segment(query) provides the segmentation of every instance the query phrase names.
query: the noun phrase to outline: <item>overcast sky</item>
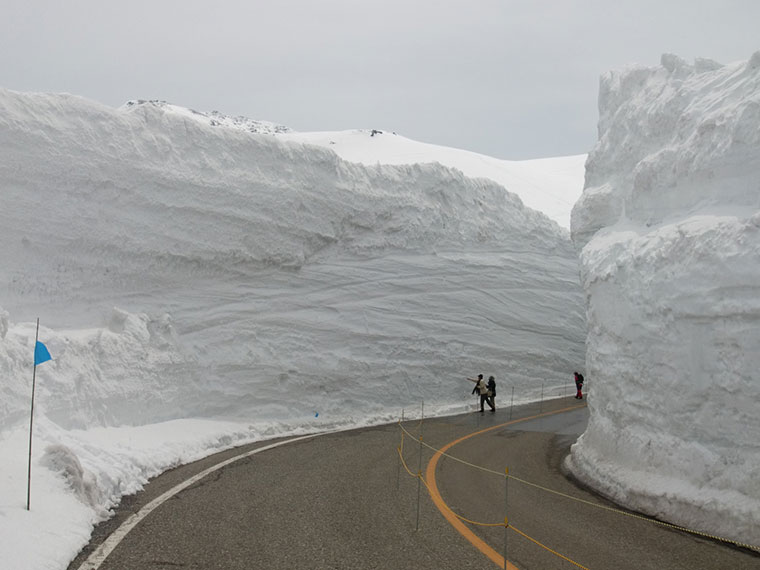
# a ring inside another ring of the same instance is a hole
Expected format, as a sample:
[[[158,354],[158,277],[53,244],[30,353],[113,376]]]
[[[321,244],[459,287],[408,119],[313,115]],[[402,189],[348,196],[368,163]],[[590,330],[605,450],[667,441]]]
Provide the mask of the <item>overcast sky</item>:
[[[127,0],[0,0],[0,86],[17,91],[67,92],[117,107],[131,99],[160,99],[191,108],[272,121],[302,131],[372,128],[394,131],[417,140],[475,151],[507,160],[586,153],[596,142],[598,80],[602,72],[632,64],[659,65],[661,53],[674,53],[690,61],[699,56],[726,63],[746,59],[760,48],[760,0],[299,0]]]

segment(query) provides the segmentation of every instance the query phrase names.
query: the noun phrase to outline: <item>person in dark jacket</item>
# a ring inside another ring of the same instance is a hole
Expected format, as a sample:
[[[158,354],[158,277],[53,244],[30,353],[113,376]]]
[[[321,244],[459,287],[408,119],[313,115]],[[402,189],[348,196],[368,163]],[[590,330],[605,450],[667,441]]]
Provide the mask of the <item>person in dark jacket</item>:
[[[488,392],[487,391],[488,398],[488,402],[492,412],[495,412],[496,407],[495,406],[495,402],[496,386],[495,379],[493,375],[491,375],[488,380],[487,386]]]

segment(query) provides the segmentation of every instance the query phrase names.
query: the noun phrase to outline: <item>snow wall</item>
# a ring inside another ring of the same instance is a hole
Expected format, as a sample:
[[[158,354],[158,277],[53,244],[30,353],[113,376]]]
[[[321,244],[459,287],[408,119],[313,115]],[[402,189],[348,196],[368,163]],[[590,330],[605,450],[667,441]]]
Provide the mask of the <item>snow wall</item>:
[[[69,95],[23,94],[0,89],[0,268],[0,371],[0,431],[27,419],[35,317],[42,317],[41,337],[55,358],[37,369],[39,417],[62,429],[145,424],[190,417],[231,418],[310,429],[390,421],[424,401],[428,413],[461,412],[473,401],[464,375],[494,374],[503,387],[516,385],[518,398],[537,397],[543,382],[560,390],[583,357],[585,325],[576,253],[568,232],[493,182],[469,179],[440,165],[364,166],[345,162],[326,149],[278,141],[274,137],[206,125],[148,103],[113,109]]]
[[[588,158],[585,189],[572,214],[572,236],[581,251],[581,277],[587,300],[587,376],[593,388],[588,429],[573,447],[568,466],[581,478],[624,505],[677,523],[752,544],[760,544],[760,343],[760,51],[748,61],[725,66],[703,59],[692,65],[666,54],[657,68],[636,67],[603,75],[600,90],[599,142]]]

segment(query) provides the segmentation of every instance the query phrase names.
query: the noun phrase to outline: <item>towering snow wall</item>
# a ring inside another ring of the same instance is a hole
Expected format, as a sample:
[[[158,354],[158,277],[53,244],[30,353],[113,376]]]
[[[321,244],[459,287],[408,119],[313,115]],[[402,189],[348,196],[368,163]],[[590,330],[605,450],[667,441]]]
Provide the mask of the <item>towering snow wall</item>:
[[[28,404],[29,366],[35,317],[42,317],[42,337],[56,358],[38,369],[40,412],[63,429],[150,423],[182,417],[234,417],[296,425],[316,416],[338,424],[397,417],[402,407],[425,405],[427,410],[463,410],[471,388],[463,376],[480,372],[496,375],[502,386],[518,385],[517,395],[538,394],[542,383],[561,385],[582,356],[585,329],[576,255],[568,233],[498,185],[435,165],[367,167],[342,161],[333,152],[232,129],[209,126],[147,102],[114,110],[76,97],[1,91],[0,96],[0,305],[2,309],[0,429],[23,420]]]
[[[603,76],[600,91],[599,142],[587,161],[586,187],[572,214],[572,236],[581,251],[581,271],[588,304],[587,375],[593,388],[589,428],[572,448],[570,467],[585,480],[629,506],[678,523],[760,545],[760,343],[760,51],[747,62],[724,66],[702,59],[691,65],[672,55],[663,56],[660,68],[631,68]]]

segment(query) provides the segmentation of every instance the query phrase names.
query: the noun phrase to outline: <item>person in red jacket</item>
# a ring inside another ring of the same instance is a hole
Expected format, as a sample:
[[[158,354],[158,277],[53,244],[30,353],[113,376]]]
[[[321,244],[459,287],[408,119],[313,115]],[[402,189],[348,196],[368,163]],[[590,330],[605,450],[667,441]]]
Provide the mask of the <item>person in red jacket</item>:
[[[578,399],[583,399],[582,389],[584,378],[582,374],[578,372],[574,372],[575,381],[577,392],[575,398]]]

